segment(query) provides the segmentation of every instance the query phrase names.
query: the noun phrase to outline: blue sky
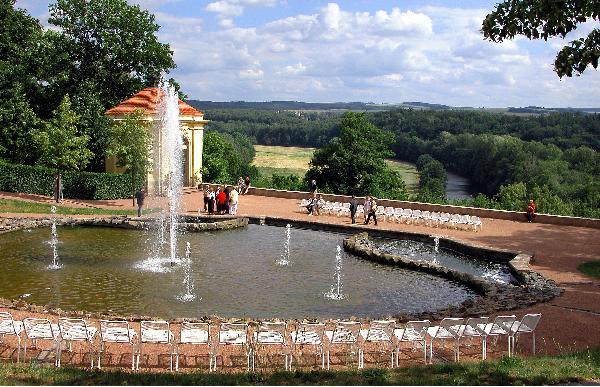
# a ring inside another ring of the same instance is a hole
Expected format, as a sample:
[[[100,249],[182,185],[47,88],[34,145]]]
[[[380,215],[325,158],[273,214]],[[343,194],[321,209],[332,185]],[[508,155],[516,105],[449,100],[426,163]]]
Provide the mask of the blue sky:
[[[172,47],[177,68],[171,73],[180,83],[184,92],[192,99],[220,101],[241,100],[253,101],[290,100],[317,102],[357,101],[383,103],[418,101],[459,106],[496,107],[536,105],[547,106],[597,107],[600,100],[600,72],[590,68],[580,77],[560,80],[553,71],[554,56],[565,42],[581,36],[598,27],[598,22],[589,21],[569,35],[566,40],[532,41],[520,38],[500,44],[484,41],[479,31],[483,19],[498,1],[471,0],[453,1],[432,0],[418,1],[350,0],[346,1],[294,0],[127,0],[153,12],[160,27],[159,39]],[[17,7],[24,8],[47,25],[49,0],[16,0]]]

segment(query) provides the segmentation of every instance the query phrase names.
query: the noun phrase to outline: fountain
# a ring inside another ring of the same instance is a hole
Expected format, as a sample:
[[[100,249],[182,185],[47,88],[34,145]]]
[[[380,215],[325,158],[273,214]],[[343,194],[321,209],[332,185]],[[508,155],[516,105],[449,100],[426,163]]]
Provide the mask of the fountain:
[[[439,236],[435,236],[434,239],[434,249],[435,253],[438,253],[439,251]],[[439,263],[435,257],[434,257],[432,261],[432,263],[438,265]]]
[[[335,282],[331,286],[329,293],[325,293],[325,297],[329,299],[336,300],[340,300],[345,298],[341,291],[342,289],[342,278],[341,274],[342,264],[342,259],[341,246],[339,245],[337,246],[336,261],[335,272],[334,276]]]
[[[285,230],[286,237],[284,243],[283,253],[281,255],[279,260],[277,260],[277,264],[281,266],[286,266],[290,264],[290,249],[291,229],[291,225],[287,223]]]
[[[51,210],[52,215],[51,236],[50,245],[52,248],[53,255],[53,259],[52,264],[48,265],[48,269],[52,270],[56,270],[62,268],[62,265],[59,264],[59,259],[57,250],[58,240],[56,224],[56,216],[55,218],[56,211],[56,207],[52,205]]]
[[[183,302],[188,302],[193,301],[196,297],[194,293],[194,283],[191,277],[192,270],[191,268],[192,264],[191,255],[191,247],[190,242],[186,242],[185,260],[183,261],[184,277],[183,283],[186,287],[186,293],[185,293],[177,298]]]

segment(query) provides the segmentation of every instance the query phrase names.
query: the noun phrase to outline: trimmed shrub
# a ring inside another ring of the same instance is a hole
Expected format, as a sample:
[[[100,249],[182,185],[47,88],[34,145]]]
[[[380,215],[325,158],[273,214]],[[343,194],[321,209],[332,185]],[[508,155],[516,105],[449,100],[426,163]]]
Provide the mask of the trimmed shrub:
[[[70,171],[62,173],[63,194],[65,198],[104,200],[111,200],[132,197],[131,175],[127,174],[84,172],[76,172]],[[53,184],[56,170],[39,166],[17,165],[0,161],[0,191],[53,195]],[[144,180],[142,176],[136,180],[136,188],[142,186]]]

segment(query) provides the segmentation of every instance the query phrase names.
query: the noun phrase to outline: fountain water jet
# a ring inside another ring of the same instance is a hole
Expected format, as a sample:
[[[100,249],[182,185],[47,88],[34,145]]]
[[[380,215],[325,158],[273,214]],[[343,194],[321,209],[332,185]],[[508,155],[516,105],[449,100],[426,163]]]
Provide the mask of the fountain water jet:
[[[331,286],[330,291],[324,294],[326,298],[334,300],[340,300],[345,298],[345,296],[342,292],[342,277],[341,273],[342,267],[342,261],[341,246],[337,245],[336,261],[335,272],[334,276],[335,282]]]
[[[53,270],[57,270],[63,267],[59,264],[59,260],[57,248],[58,242],[57,230],[56,225],[56,216],[55,218],[56,211],[56,207],[52,205],[51,210],[52,216],[51,235],[50,246],[51,244],[53,255],[53,262],[48,267],[48,269]]]
[[[290,264],[290,249],[291,229],[291,225],[287,223],[286,228],[286,238],[284,242],[284,247],[283,252],[279,260],[277,260],[277,264],[281,266],[286,266]]]
[[[191,276],[192,269],[191,268],[192,263],[191,256],[191,247],[189,242],[186,242],[185,258],[183,262],[184,274],[184,278],[183,283],[186,287],[186,293],[185,293],[177,298],[183,302],[188,302],[192,301],[196,299],[194,292],[194,285],[193,280]]]

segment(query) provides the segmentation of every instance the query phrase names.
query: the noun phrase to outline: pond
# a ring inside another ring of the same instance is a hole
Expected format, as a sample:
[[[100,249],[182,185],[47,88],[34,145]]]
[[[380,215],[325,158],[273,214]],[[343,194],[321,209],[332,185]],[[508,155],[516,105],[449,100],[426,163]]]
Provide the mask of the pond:
[[[277,262],[284,251],[286,229],[282,227],[251,225],[245,228],[218,232],[188,233],[180,235],[178,255],[183,257],[186,242],[190,243],[192,263],[190,277],[194,285],[195,300],[188,302],[179,301],[185,291],[183,266],[166,264],[158,267],[149,259],[155,246],[155,232],[96,227],[58,227],[58,252],[62,269],[48,270],[53,255],[49,243],[51,229],[43,228],[0,234],[0,297],[11,299],[22,297],[27,302],[70,310],[83,310],[93,312],[110,312],[122,315],[137,314],[167,318],[208,316],[266,318],[321,318],[378,317],[443,309],[450,305],[458,305],[475,295],[471,290],[460,284],[431,275],[370,262],[342,252],[341,278],[343,299],[333,300],[324,296],[335,284],[336,249],[346,235],[336,233],[290,228],[289,266],[280,266]],[[163,246],[162,256],[166,257],[168,246]]]

